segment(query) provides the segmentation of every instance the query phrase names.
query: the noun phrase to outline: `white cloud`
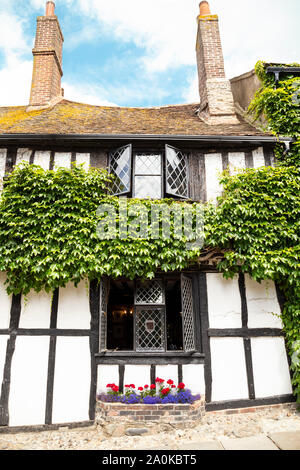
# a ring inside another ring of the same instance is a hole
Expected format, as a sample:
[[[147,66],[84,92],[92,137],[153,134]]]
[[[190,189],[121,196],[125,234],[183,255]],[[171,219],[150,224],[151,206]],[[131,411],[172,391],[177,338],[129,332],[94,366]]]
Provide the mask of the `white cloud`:
[[[97,18],[99,22],[106,25],[106,30],[122,41],[133,41],[137,46],[146,48],[146,54],[142,60],[144,65],[149,72],[156,72],[163,71],[170,67],[189,65],[195,63],[195,54],[196,20],[197,8],[194,0],[187,0],[183,2],[178,0],[154,0],[150,2],[145,0],[115,0],[108,2],[104,0],[77,0],[77,5],[85,15],[91,18]]]
[[[195,47],[197,26],[196,21],[199,0],[109,0],[56,0],[57,8],[65,6],[72,10],[72,14],[81,15],[84,27],[69,40],[69,50],[82,43],[105,34],[124,43],[131,41],[145,50],[140,62],[141,71],[140,84],[136,89],[128,90],[122,85],[114,96],[114,100],[124,96],[133,97],[143,92],[147,98],[158,86],[159,73],[178,67],[196,65]],[[229,78],[250,70],[259,59],[277,62],[289,62],[296,61],[300,55],[300,44],[297,39],[300,10],[300,0],[290,0],[284,3],[280,0],[210,0],[211,11],[219,15],[226,71]],[[0,72],[0,105],[8,104],[27,103],[31,78],[31,45],[34,31],[30,31],[30,37],[25,34],[25,24],[29,13],[43,14],[46,0],[30,0],[22,9],[20,0],[0,0],[0,55],[4,55],[4,63]],[[68,76],[64,85],[67,98],[101,104],[110,103],[109,94],[112,89],[80,83],[75,86]],[[189,102],[198,100],[197,77],[194,75],[189,78],[189,86],[186,90],[178,83],[178,89],[182,91],[182,96]],[[156,98],[165,96],[167,85],[163,83],[161,89],[156,92]]]
[[[12,54],[21,54],[28,51],[28,45],[23,33],[23,25],[24,21],[18,17],[7,13],[0,13],[0,47],[4,55],[8,57]]]
[[[2,52],[4,59],[4,63],[0,71],[0,102],[2,106],[11,105],[16,105],[27,104],[29,97],[31,76],[32,74],[32,62],[24,59],[23,55],[30,49],[27,39],[24,35],[23,30],[24,20],[8,12],[2,12],[0,15],[0,52]]]
[[[192,0],[146,0],[78,0],[59,0],[64,4],[72,5],[88,18],[99,21],[111,35],[122,41],[132,41],[138,46],[143,46],[147,50],[142,60],[147,72],[155,72],[164,71],[171,67],[190,65],[195,64],[196,18],[198,11],[198,1]],[[211,12],[219,14],[226,70],[229,77],[251,70],[258,59],[285,62],[295,61],[300,55],[300,44],[297,39],[298,23],[300,12],[300,2],[296,0],[290,0],[284,3],[280,0],[225,0],[210,0]]]
[[[192,103],[196,102],[195,103],[199,101],[199,89],[198,76],[197,72],[190,76],[190,77],[188,81],[188,86],[187,88],[183,90],[182,96],[185,102]]]
[[[32,61],[24,61],[17,58],[10,58],[4,67],[0,71],[0,106],[11,106],[26,105],[29,101],[30,87],[32,72]]]
[[[79,86],[67,83],[63,84],[65,98],[71,101],[75,101],[81,103],[102,106],[117,106],[117,105],[102,97],[104,91],[95,86],[89,85],[84,85],[80,84]]]

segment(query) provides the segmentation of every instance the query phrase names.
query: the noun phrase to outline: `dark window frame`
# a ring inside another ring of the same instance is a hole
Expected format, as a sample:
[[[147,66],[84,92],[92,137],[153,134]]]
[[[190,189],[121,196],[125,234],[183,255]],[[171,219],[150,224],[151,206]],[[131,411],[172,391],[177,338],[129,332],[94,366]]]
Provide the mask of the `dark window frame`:
[[[163,285],[163,303],[151,304],[135,304],[136,292],[136,288],[137,280],[134,284],[134,316],[133,320],[134,324],[133,339],[133,350],[124,351],[126,350],[118,351],[110,350],[106,349],[107,345],[107,304],[106,307],[106,312],[104,312],[103,299],[101,301],[100,315],[99,334],[100,341],[99,344],[99,352],[96,356],[118,357],[122,357],[126,356],[131,357],[153,357],[151,356],[160,357],[175,356],[183,357],[194,356],[203,356],[202,351],[201,338],[201,331],[197,330],[198,322],[197,318],[199,314],[199,309],[194,307],[198,304],[195,299],[195,295],[197,295],[197,291],[195,288],[195,280],[191,275],[192,287],[192,299],[194,334],[194,350],[185,350],[185,336],[184,323],[182,323],[182,330],[183,350],[167,350],[167,319],[166,308],[165,287],[167,279],[171,279],[175,277],[180,279],[182,290],[182,276],[190,277],[190,273],[179,273],[174,275],[163,274],[156,277],[152,280],[161,280]],[[137,351],[136,328],[136,309],[143,307],[147,308],[150,307],[164,308],[165,336],[165,349],[160,351],[147,350]],[[106,301],[108,304],[108,293],[109,289],[107,287],[109,280],[108,278],[103,278],[101,282],[100,289],[103,281],[105,283]],[[100,338],[105,337],[106,344],[104,345]],[[103,325],[105,328],[105,333],[103,330]]]
[[[130,161],[130,176],[129,189],[121,192],[112,193],[116,196],[127,196],[131,198],[139,198],[134,195],[135,191],[135,177],[140,174],[135,174],[135,159],[137,155],[161,155],[161,160],[162,166],[160,175],[141,175],[144,176],[161,176],[161,190],[162,194],[161,199],[166,198],[173,198],[173,199],[186,201],[191,198],[191,191],[190,187],[191,175],[191,167],[190,152],[175,147],[165,143],[164,150],[161,150],[137,149],[130,143],[121,147],[110,149],[108,156],[108,170],[111,174],[111,156],[122,149],[129,148],[131,154]],[[178,152],[182,153],[186,159],[186,186],[187,196],[178,195],[173,192],[168,192],[167,189],[168,185],[167,180],[168,175],[167,172],[167,148],[171,148]],[[154,198],[146,198],[150,200]]]

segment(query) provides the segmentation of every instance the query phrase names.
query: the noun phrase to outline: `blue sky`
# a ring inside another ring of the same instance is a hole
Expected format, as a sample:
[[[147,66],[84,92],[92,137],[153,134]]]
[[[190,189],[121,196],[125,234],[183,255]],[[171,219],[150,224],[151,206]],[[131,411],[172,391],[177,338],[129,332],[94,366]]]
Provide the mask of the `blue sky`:
[[[63,85],[67,99],[95,104],[130,106],[157,106],[198,101],[195,47],[197,25],[195,20],[199,10],[198,0],[56,0],[56,11],[65,37],[63,63]],[[219,15],[226,71],[229,78],[251,70],[259,59],[276,62],[300,61],[299,19],[300,15],[300,0],[210,0],[211,12]],[[0,0],[0,106],[28,104],[32,69],[32,50],[36,25],[36,16],[44,14],[46,0]]]

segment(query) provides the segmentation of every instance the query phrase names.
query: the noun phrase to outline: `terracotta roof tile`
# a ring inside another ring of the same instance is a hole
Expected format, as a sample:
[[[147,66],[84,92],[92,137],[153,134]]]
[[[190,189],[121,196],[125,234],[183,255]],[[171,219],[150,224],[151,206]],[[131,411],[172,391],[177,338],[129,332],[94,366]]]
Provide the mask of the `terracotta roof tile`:
[[[202,122],[196,114],[199,105],[195,104],[178,105],[153,108],[130,108],[95,106],[63,100],[51,108],[35,111],[27,112],[25,107],[0,107],[0,134],[58,134],[62,135],[75,134],[103,134],[124,135],[128,134],[165,135],[223,135],[250,136],[263,135],[263,133],[240,118],[240,124],[234,125],[223,125],[211,126]]]

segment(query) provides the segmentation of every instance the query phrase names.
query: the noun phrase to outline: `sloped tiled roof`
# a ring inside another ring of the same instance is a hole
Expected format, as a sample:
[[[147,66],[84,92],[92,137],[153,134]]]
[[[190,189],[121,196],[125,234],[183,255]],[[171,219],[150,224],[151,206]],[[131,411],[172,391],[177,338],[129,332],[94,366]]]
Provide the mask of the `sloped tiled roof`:
[[[62,135],[81,134],[126,135],[130,134],[151,135],[184,135],[257,136],[264,134],[240,118],[240,123],[235,125],[223,125],[211,126],[202,122],[197,115],[199,104],[191,104],[159,107],[155,108],[130,108],[95,106],[63,100],[54,106],[46,109],[28,112],[25,106],[19,107],[0,107],[0,134],[55,134]]]

